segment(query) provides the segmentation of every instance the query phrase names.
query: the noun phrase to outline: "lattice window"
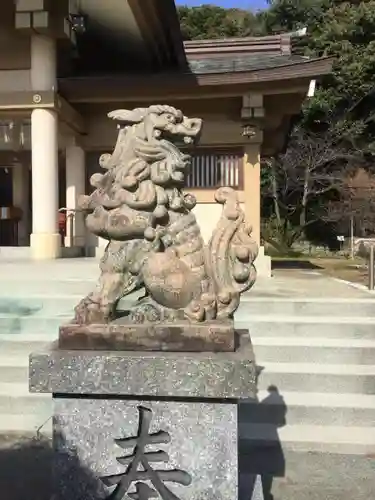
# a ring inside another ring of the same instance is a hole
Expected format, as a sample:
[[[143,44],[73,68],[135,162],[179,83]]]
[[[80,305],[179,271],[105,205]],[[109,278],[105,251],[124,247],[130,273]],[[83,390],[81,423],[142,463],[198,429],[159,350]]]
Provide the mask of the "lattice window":
[[[187,187],[201,189],[215,189],[222,186],[227,186],[242,190],[243,152],[239,151],[217,151],[199,150],[192,153],[192,164],[190,173],[187,179]]]
[[[243,152],[240,150],[217,150],[215,151],[203,149],[197,150],[189,153],[192,157],[192,164],[190,173],[187,178],[186,187],[192,189],[215,189],[219,187],[226,186],[232,187],[236,189],[243,189]],[[94,172],[103,172],[98,163],[100,152],[87,152],[86,157],[87,187],[86,192],[92,192],[94,188],[88,185],[89,179]]]

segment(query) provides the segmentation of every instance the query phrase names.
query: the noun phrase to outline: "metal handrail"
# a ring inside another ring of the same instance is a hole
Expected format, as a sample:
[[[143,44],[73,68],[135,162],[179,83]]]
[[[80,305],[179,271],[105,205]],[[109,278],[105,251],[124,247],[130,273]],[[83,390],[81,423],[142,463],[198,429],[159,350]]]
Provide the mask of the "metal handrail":
[[[70,212],[75,213],[81,211],[78,209],[70,208],[66,207],[62,207],[57,211],[62,212]]]
[[[375,270],[374,268],[375,264],[375,246],[371,245],[369,249],[369,262],[368,267],[369,265],[368,273],[369,271],[368,280],[368,289],[370,290],[374,290],[375,280],[374,272]]]

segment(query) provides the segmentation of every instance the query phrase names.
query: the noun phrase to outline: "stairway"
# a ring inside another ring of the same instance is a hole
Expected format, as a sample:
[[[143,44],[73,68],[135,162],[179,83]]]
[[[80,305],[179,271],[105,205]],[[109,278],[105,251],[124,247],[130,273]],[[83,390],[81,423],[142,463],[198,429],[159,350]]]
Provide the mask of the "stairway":
[[[74,306],[94,285],[98,272],[95,259],[80,259],[39,262],[31,262],[26,260],[8,261],[2,257],[0,261],[0,428],[0,434],[15,433],[21,435],[35,435],[37,429],[49,434],[51,430],[52,401],[50,395],[38,394],[30,394],[28,390],[28,361],[29,353],[38,349],[57,338],[59,324],[71,319]]]
[[[237,329],[249,329],[259,368],[259,402],[249,401],[241,405],[239,413],[241,484],[247,499],[255,474],[261,474],[267,492],[272,490],[275,500],[322,500],[340,500],[347,497],[365,500],[373,497],[373,458],[375,451],[375,296],[337,284],[331,279],[311,275],[298,277],[276,275],[270,282],[257,284],[253,290],[244,296],[236,317]],[[5,264],[0,261],[0,428],[0,434],[33,435],[39,430],[45,435],[51,434],[52,399],[50,395],[29,394],[28,389],[28,354],[56,339],[59,325],[71,318],[74,305],[93,287],[97,273],[97,262],[78,260],[48,264]]]
[[[375,300],[369,295],[350,298],[335,299],[327,297],[298,299],[260,296],[251,292],[245,296],[236,315],[236,326],[240,329],[249,328],[260,370],[259,384],[259,404],[250,401],[242,406],[240,414],[241,446],[244,453],[249,453],[255,447],[271,447],[281,441],[283,449],[294,451],[319,451],[356,454],[367,454],[375,452],[375,335]],[[51,399],[49,395],[28,394],[28,354],[56,339],[59,325],[71,318],[73,307],[87,290],[92,288],[93,283],[87,280],[87,276],[95,276],[91,263],[89,269],[75,270],[70,275],[65,271],[53,277],[47,273],[25,285],[22,275],[14,280],[11,271],[3,282],[0,297],[0,433],[14,432],[29,434],[41,429],[50,433]],[[268,392],[269,386],[276,386],[278,391]]]
[[[259,368],[259,403],[250,402],[242,407],[240,414],[240,430],[243,437],[241,447],[243,453],[251,453],[254,447],[276,447],[280,441],[283,450],[367,455],[375,452],[375,342],[375,298],[349,299],[318,298],[300,299],[274,299],[266,301],[262,298],[254,297],[237,313],[237,327],[249,328]]]
[[[16,433],[23,435],[34,435],[38,429],[49,434],[51,429],[51,424],[50,420],[52,408],[51,396],[42,394],[29,394],[28,389],[28,359],[30,352],[37,350],[57,338],[58,325],[71,319],[74,297],[48,296],[23,297],[18,295],[10,301],[4,297],[0,297],[0,434]]]

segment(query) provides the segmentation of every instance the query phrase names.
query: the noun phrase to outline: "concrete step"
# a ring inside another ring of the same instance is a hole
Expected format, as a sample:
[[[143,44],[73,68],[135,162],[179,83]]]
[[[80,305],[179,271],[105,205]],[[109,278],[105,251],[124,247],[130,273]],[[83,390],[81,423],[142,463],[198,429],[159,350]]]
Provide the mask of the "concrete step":
[[[273,315],[286,316],[312,316],[343,317],[353,317],[357,318],[366,317],[370,317],[375,318],[375,298],[363,298],[359,299],[355,298],[344,299],[328,298],[308,298],[301,299],[293,298],[283,299],[285,298],[261,297],[256,297],[249,294],[249,298],[241,299],[241,303],[236,316],[238,320],[252,320],[253,316],[263,316],[264,320]]]
[[[32,394],[28,392],[28,384],[27,371],[18,369],[18,378],[11,375],[13,370],[8,370],[8,375],[12,376],[6,379],[14,382],[0,382],[0,434],[4,434],[13,433],[23,435],[34,435],[38,431],[50,436],[52,429],[52,424],[51,419],[53,410],[52,407],[52,397],[48,394]]]
[[[23,413],[18,415],[10,414],[0,414],[0,434],[16,434],[22,436],[34,436],[38,434],[42,434],[45,436],[52,436],[52,420],[51,416],[44,420],[39,413],[31,413],[29,414]]]
[[[357,339],[342,340],[338,339],[312,338],[311,339],[290,337],[279,338],[271,337],[252,337],[256,359],[263,362],[282,363],[306,362],[310,363],[333,364],[375,365],[375,340]],[[0,358],[4,357],[13,359],[17,356],[27,358],[30,353],[37,351],[57,338],[58,334],[58,324],[55,329],[51,329],[49,334],[0,334],[1,349]]]
[[[20,383],[0,383],[0,414],[16,415],[21,414],[38,414],[41,418],[45,418],[45,420],[52,415],[52,396],[49,394],[30,393],[28,389],[28,385]]]
[[[241,297],[241,303],[235,317],[240,321],[246,320],[257,321],[261,318],[265,321],[271,316],[278,316],[295,318],[308,316],[313,317],[321,316],[341,318],[375,318],[375,299],[340,299],[328,298],[322,299],[318,298],[300,299],[294,298],[286,299],[250,296]],[[49,311],[53,313],[67,311],[71,311],[83,296],[94,288],[95,280],[90,283],[72,280],[52,282],[44,281],[30,284],[26,286],[24,282],[5,282],[2,278],[2,287],[3,291],[0,295],[0,313],[13,313],[23,315],[34,314],[41,311],[45,313]],[[136,300],[143,292],[138,291],[122,299],[119,307],[127,308],[130,303]],[[30,286],[30,293],[25,294],[25,290]]]
[[[73,316],[75,306],[80,302],[84,295],[55,295],[51,294],[47,296],[40,295],[27,298],[14,295],[10,298],[0,298],[0,315],[14,315],[18,317],[45,316],[52,316],[64,314]],[[123,302],[123,304],[128,306],[137,298],[133,298]]]
[[[5,314],[13,314],[22,317],[27,316],[38,315],[53,316],[57,314],[73,314],[74,308],[85,295],[94,288],[94,282],[90,288],[86,285],[85,290],[72,293],[69,287],[67,287],[66,282],[56,282],[53,288],[40,291],[31,289],[29,294],[25,294],[25,287],[20,286],[20,291],[13,291],[11,283],[4,282],[2,278],[1,282],[2,288],[0,295],[0,315]],[[121,302],[122,306],[126,308],[142,294],[141,292],[136,292],[124,298]]]
[[[338,339],[299,339],[288,337],[281,339],[273,337],[266,337],[253,339],[257,363],[260,370],[259,382],[261,391],[271,385],[277,385],[280,390],[295,391],[303,390],[313,392],[341,392],[375,394],[375,365],[373,361],[374,343],[368,340],[351,340],[348,344]],[[0,335],[0,339],[2,347],[0,354],[0,380],[7,381],[4,377],[5,370],[12,370],[13,375],[18,376],[16,370],[28,368],[28,354],[41,349],[45,344],[57,339],[57,328],[47,333],[14,334],[10,333]]]
[[[331,364],[344,364],[375,365],[375,340],[361,339],[340,339],[336,338],[330,339],[315,337],[311,338],[301,337],[270,337],[252,336],[252,340],[254,347],[256,358],[268,362],[301,362]]]
[[[307,338],[311,338],[316,337],[348,339],[348,338],[369,339],[375,340],[375,318],[361,318],[326,316],[321,317],[311,316],[302,317],[297,316],[274,315],[265,317],[264,315],[253,315],[251,319],[245,320],[236,315],[235,326],[239,329],[247,329],[253,339],[260,337],[272,336]]]
[[[282,446],[292,450],[323,451],[327,452],[365,454],[375,451],[375,435],[373,427],[375,411],[375,397],[317,393],[307,396],[302,393],[284,393],[283,397],[287,408],[286,419],[282,418],[278,420],[275,416],[286,412],[276,407],[281,406],[269,400],[261,404],[249,403],[241,405],[239,415],[242,453],[249,446],[275,446],[281,439]],[[44,425],[44,434],[49,426],[48,421],[52,413],[52,401],[50,395],[27,394],[24,384],[2,384],[0,386],[0,431],[31,433]],[[348,439],[345,433],[352,433],[354,428],[354,433]],[[266,394],[259,394],[262,399]],[[330,421],[326,421],[329,414]]]
[[[0,315],[14,315],[18,317],[30,317],[36,315],[40,315],[53,316],[57,314],[73,314],[74,307],[83,296],[53,295],[43,296],[43,295],[27,297],[19,296],[12,294],[10,298],[0,297]]]
[[[11,366],[6,366],[0,365],[0,383],[6,382],[10,382],[18,384],[22,384],[26,387],[28,387],[29,374],[29,370],[25,359],[25,363],[20,363],[18,359],[16,364],[14,364],[15,360],[13,360]]]
[[[1,296],[5,296],[5,289],[9,294],[9,296],[25,296],[29,293],[30,296],[34,295],[54,295],[65,294],[66,296],[73,295],[79,295],[81,298],[92,291],[96,284],[96,280],[87,280],[86,278],[81,280],[65,279],[54,280],[52,279],[29,280],[21,279],[15,279],[12,277],[7,278],[2,275],[1,280],[2,285]]]
[[[54,338],[50,335],[30,335],[31,339],[27,339],[28,335],[15,335],[12,334],[8,335],[0,335],[0,365],[7,362],[7,358],[13,360],[20,359],[28,359],[29,353],[44,349],[46,345],[52,342]]]
[[[375,339],[375,318],[361,318],[355,319],[347,317],[323,317],[317,318],[313,316],[306,317],[290,316],[259,316],[255,315],[248,319],[236,315],[235,324],[237,329],[249,330],[252,339],[265,336],[296,337],[342,338]],[[59,311],[48,310],[48,304],[40,310],[32,314],[20,314],[0,313],[0,334],[25,334],[46,333],[50,332],[54,335],[61,323],[70,321],[73,316],[73,309],[64,309],[59,307]]]
[[[57,314],[53,316],[36,315],[32,316],[17,316],[13,314],[4,314],[0,316],[0,335],[3,334],[17,336],[21,334],[32,334],[41,332],[44,333],[50,333],[53,339],[57,336],[60,325],[69,322],[72,318],[72,314]]]
[[[371,395],[375,394],[375,365],[341,364],[328,364],[306,363],[283,363],[279,362],[275,363],[262,360],[258,357],[257,362],[260,371],[258,384],[259,390],[266,390],[270,386],[276,386],[280,393],[287,391],[336,393],[365,394]]]
[[[286,449],[294,451],[307,451],[311,452],[318,451],[328,453],[338,453],[362,455],[373,455],[375,452],[375,427],[339,426],[305,425],[285,425],[279,428],[269,424],[255,424],[239,423],[240,443],[240,453],[246,454],[246,446],[252,447],[256,446],[265,447],[273,447],[281,444],[282,450]]]
[[[0,433],[15,433],[31,435],[35,434],[37,430],[43,430],[43,434],[51,434],[52,426],[51,420],[53,411],[52,398],[50,394],[32,394],[28,392],[28,383],[0,383]]]
[[[313,425],[372,427],[375,421],[375,395],[349,394],[319,393],[292,392],[259,391],[258,396],[259,402],[251,400],[240,405],[239,416],[239,421],[245,423],[261,423],[273,425],[277,427],[287,424],[292,425],[298,424]]]
[[[290,424],[337,425],[371,426],[375,421],[375,395],[318,393],[292,392],[284,392],[279,395],[265,391],[260,391],[258,396],[260,403],[251,401],[241,405],[239,421],[251,423],[265,423],[277,425],[286,421]],[[28,383],[25,379],[22,383],[0,383],[0,413],[17,413],[38,411],[44,415],[50,411],[51,405],[51,396],[44,394],[32,394],[28,392]]]

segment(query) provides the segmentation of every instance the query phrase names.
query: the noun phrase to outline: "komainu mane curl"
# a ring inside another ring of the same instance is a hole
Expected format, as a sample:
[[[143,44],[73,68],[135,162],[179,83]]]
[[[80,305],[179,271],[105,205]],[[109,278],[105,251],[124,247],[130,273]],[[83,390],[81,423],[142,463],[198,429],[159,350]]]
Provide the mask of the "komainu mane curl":
[[[256,277],[253,262],[257,254],[257,246],[251,237],[251,228],[247,225],[235,191],[227,186],[216,191],[216,201],[223,205],[222,215],[208,245],[204,243],[199,226],[192,211],[196,203],[194,196],[183,191],[190,166],[190,156],[180,151],[178,144],[190,144],[198,140],[202,126],[202,120],[186,118],[181,111],[165,104],[131,110],[117,110],[110,113],[109,117],[119,122],[119,134],[113,154],[102,155],[99,162],[105,172],[92,175],[90,182],[95,189],[91,195],[82,197],[81,206],[87,213],[87,227],[93,233],[109,241],[101,262],[101,275],[96,289],[77,306],[75,321],[80,324],[95,323],[107,323],[116,319],[119,300],[137,289],[144,289],[146,295],[131,308],[127,320],[131,323],[142,323],[183,319],[193,322],[231,318],[238,307],[241,294],[252,286]]]

